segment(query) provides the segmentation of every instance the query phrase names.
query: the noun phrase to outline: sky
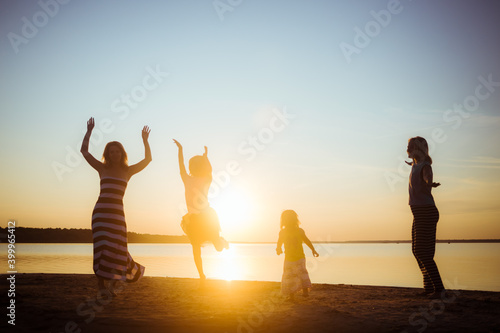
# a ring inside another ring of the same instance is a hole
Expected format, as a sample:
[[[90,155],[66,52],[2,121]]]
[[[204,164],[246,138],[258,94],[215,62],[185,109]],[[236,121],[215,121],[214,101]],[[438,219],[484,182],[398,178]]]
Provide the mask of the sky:
[[[429,139],[435,181],[443,184],[432,191],[440,214],[437,237],[441,239],[473,239],[500,238],[500,20],[500,6],[496,0],[395,1],[267,1],[263,0],[169,1],[88,1],[74,0],[0,1],[0,153],[1,159],[0,226],[14,219],[19,227],[90,228],[92,210],[99,193],[99,175],[83,159],[79,151],[89,117],[97,120],[89,151],[100,160],[106,142],[117,140],[125,146],[131,165],[145,157],[140,133],[144,125],[151,126],[150,142],[153,158],[149,166],[130,180],[124,200],[128,231],[141,233],[181,235],[180,221],[185,212],[184,191],[178,168],[174,138],[183,144],[186,161],[207,146],[214,173],[209,200],[220,216],[223,236],[232,241],[277,241],[281,211],[295,209],[311,241],[383,240],[411,239],[412,216],[408,204],[407,140],[418,135]]]

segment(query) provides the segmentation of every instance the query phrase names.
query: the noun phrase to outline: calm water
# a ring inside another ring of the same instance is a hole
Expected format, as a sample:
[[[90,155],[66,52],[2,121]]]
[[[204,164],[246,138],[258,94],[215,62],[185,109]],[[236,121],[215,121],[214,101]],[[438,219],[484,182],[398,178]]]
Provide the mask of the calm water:
[[[411,253],[411,244],[314,244],[321,257],[313,258],[308,248],[304,246],[307,258],[307,267],[313,283],[347,284],[416,287],[422,287],[421,275],[416,262]],[[500,243],[439,243],[436,248],[436,260],[446,288],[453,289],[500,291]],[[231,244],[230,250],[218,254],[210,245],[203,248],[203,261],[207,277],[215,279],[272,281],[280,281],[284,256],[275,255],[275,244]],[[19,273],[65,273],[92,274],[92,244],[16,244],[16,268]],[[129,250],[135,260],[146,267],[145,276],[198,277],[189,244],[129,244]],[[7,244],[0,244],[1,253],[0,264],[2,274],[7,272]]]

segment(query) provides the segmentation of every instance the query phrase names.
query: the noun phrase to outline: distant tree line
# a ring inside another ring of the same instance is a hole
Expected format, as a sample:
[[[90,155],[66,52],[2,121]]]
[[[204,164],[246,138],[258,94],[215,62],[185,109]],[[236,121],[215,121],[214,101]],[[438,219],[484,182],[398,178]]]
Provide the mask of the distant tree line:
[[[15,243],[92,243],[92,233],[91,229],[41,228],[15,227]],[[128,243],[189,243],[189,238],[185,235],[180,236],[164,235],[141,234],[133,232],[127,232]],[[440,243],[499,243],[500,239],[452,239],[448,240],[445,239],[436,241]],[[358,241],[326,242],[327,243],[410,243],[410,240],[398,240],[370,241],[356,240]],[[0,227],[0,243],[7,243],[7,232],[8,228],[4,228]]]
[[[73,228],[69,229],[65,228],[38,228],[16,227],[15,230],[15,243],[92,243],[92,231],[89,229],[79,229]],[[128,232],[127,235],[129,243],[190,243],[186,235],[179,236],[161,235],[141,234],[133,232]],[[7,228],[0,228],[0,243],[7,243]]]

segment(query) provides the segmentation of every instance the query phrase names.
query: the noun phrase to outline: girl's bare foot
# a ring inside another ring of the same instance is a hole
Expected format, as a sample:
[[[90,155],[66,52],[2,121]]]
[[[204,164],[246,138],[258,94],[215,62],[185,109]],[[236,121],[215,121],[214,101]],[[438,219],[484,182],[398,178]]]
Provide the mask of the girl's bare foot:
[[[200,290],[204,290],[204,289],[206,286],[206,280],[207,280],[205,275],[204,274],[200,276],[200,280],[199,287]]]
[[[224,249],[229,249],[229,244],[223,237],[219,237],[213,242],[215,249],[219,252],[220,252]]]

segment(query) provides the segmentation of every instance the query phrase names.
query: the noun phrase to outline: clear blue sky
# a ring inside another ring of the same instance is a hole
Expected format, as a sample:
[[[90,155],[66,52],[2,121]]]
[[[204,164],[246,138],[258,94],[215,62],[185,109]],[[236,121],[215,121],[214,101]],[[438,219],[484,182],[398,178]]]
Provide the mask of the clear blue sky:
[[[219,212],[224,233],[229,240],[276,240],[281,210],[296,209],[311,240],[409,239],[412,216],[407,205],[407,176],[410,168],[402,163],[408,138],[418,134],[434,141],[432,152],[435,179],[443,184],[433,192],[441,213],[438,238],[500,238],[500,144],[500,6],[497,1],[291,1],[226,1],[71,1],[62,5],[54,0],[30,1],[0,1],[0,104],[1,168],[0,222],[5,226],[8,219],[17,219],[20,226],[89,228],[91,212],[99,191],[97,173],[80,158],[79,149],[88,117],[94,116],[103,137],[96,136],[91,152],[99,159],[107,141],[117,140],[123,143],[133,164],[144,157],[140,133],[143,125],[150,125],[153,162],[130,181],[124,202],[129,231],[165,234],[182,234],[179,224],[183,211],[183,192],[172,138],[178,139],[185,147],[186,159],[201,152],[206,144],[220,187],[213,189],[212,204]],[[239,167],[227,186],[222,172],[232,163]],[[454,104],[465,104],[471,111],[454,108]],[[285,112],[291,116],[283,122],[277,115]]]

